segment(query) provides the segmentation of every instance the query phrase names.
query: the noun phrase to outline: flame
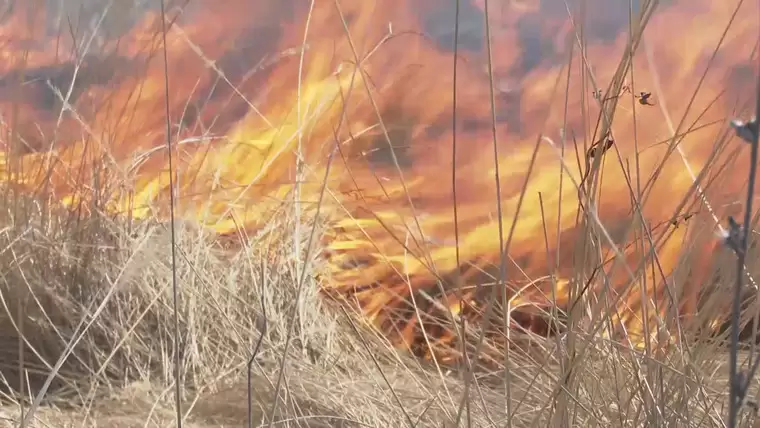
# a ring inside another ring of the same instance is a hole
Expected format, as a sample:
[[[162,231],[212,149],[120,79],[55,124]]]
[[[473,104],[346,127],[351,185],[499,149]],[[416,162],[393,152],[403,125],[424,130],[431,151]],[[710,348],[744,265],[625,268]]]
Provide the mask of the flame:
[[[485,298],[498,283],[500,248],[511,234],[504,288],[516,312],[533,304],[567,306],[570,280],[548,281],[545,275],[571,279],[579,230],[577,185],[584,180],[584,152],[599,136],[599,108],[590,77],[600,89],[609,86],[628,43],[628,12],[603,1],[586,2],[600,12],[585,16],[583,61],[575,39],[581,16],[563,4],[525,0],[489,5],[497,124],[492,131],[491,93],[483,28],[484,1],[463,2],[456,82],[457,150],[452,152],[454,5],[401,0],[248,2],[229,0],[222,9],[210,1],[196,1],[181,11],[171,9],[167,38],[169,105],[179,200],[176,215],[202,222],[220,233],[261,229],[280,211],[283,202],[298,197],[304,216],[314,217],[322,193],[319,211],[327,226],[323,240],[328,269],[325,291],[349,297],[400,345],[411,346],[419,340],[420,322],[432,331],[441,318],[485,311]],[[159,14],[148,10],[118,38],[95,38],[98,52],[78,56],[83,44],[48,31],[52,11],[20,9],[0,27],[3,59],[0,101],[7,154],[2,159],[3,177],[32,191],[42,190],[69,206],[94,199],[100,188],[108,187],[106,209],[140,218],[168,216],[169,167],[166,148],[165,93]],[[597,308],[615,304],[618,323],[634,345],[661,333],[666,311],[661,305],[686,243],[715,224],[676,227],[672,221],[682,199],[692,194],[693,179],[679,154],[667,151],[672,132],[658,103],[665,103],[675,125],[685,117],[680,148],[696,174],[710,162],[715,140],[754,81],[749,51],[756,37],[754,5],[742,5],[692,103],[689,99],[736,9],[734,2],[678,0],[661,7],[648,24],[645,41],[653,62],[639,49],[611,127],[614,143],[600,164],[603,177],[594,209],[613,240],[622,240],[633,213],[632,193],[645,188],[644,221],[655,227],[656,261],[648,251],[622,241],[628,268],[604,266],[621,287],[595,294]],[[740,166],[719,189],[707,192],[713,202],[723,202],[742,185]],[[655,91],[655,106],[639,104],[632,94]],[[449,346],[454,336],[445,328],[435,346]],[[630,279],[629,272],[645,262],[645,278]],[[453,215],[453,183],[457,183],[457,238]],[[413,305],[428,313],[424,318],[413,311]],[[656,172],[660,177],[650,185],[645,181]],[[716,162],[731,157],[721,152]],[[699,250],[707,255],[712,243]],[[501,199],[497,206],[497,177]]]

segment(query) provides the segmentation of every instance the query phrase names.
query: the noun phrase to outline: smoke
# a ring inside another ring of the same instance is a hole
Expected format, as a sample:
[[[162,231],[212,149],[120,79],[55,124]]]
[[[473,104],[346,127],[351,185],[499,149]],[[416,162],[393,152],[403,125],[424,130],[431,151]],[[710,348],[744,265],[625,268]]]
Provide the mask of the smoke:
[[[143,0],[45,0],[45,11],[48,35],[57,34],[66,35],[73,38],[79,42],[85,42],[94,37],[97,44],[107,41],[113,41],[124,35],[137,24],[147,11],[158,9],[158,2]]]

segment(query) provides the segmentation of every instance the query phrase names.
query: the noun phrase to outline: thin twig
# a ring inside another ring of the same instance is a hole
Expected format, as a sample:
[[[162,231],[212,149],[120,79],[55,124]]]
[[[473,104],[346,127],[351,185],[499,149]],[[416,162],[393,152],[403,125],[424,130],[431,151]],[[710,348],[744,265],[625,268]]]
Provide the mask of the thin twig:
[[[284,380],[288,352],[294,332],[294,324],[296,323],[298,307],[297,301],[301,299],[304,285],[306,281],[306,270],[310,265],[305,261],[301,266],[300,272],[297,272],[297,279],[295,301],[296,301],[289,315],[286,330],[286,335],[282,358],[280,362],[278,376],[274,391],[274,397],[270,413],[269,428],[273,426],[279,400],[279,391]],[[323,206],[329,176],[334,158],[335,153],[337,149],[333,149],[328,157],[320,190],[316,206],[316,211],[314,217],[314,221],[307,242],[305,260],[308,261],[312,256],[310,252],[313,247],[316,234],[316,230],[319,224]]]
[[[739,412],[750,382],[754,373],[747,373],[747,377],[738,374],[738,361],[741,307],[743,280],[745,269],[746,254],[748,249],[748,231],[752,217],[752,206],[757,169],[759,136],[757,120],[760,116],[760,75],[758,81],[755,117],[749,124],[754,124],[749,141],[751,147],[748,185],[743,224],[739,226],[740,233],[737,254],[737,270],[731,318],[731,347],[729,367],[730,381],[728,427],[733,428],[737,426]],[[729,229],[729,234],[733,231]]]
[[[455,13],[453,50],[452,99],[452,186],[453,220],[456,264],[455,281],[456,292],[458,297],[461,323],[461,329],[459,333],[462,352],[462,364],[465,380],[469,374],[470,366],[467,362],[467,342],[465,330],[465,320],[463,316],[464,307],[463,286],[461,282],[461,256],[460,252],[457,186],[457,122],[458,118],[457,101],[458,62],[459,54],[458,47],[459,43],[461,0],[455,0]],[[462,398],[465,405],[465,410],[460,405],[457,413],[455,425],[458,427],[464,410],[466,414],[467,427],[471,426],[470,390],[469,383],[465,382]],[[456,330],[456,321],[453,326]]]
[[[165,1],[159,0],[161,16],[162,48],[164,67],[166,132],[166,141],[168,156],[169,178],[170,207],[170,216],[171,264],[172,276],[174,347],[175,407],[177,428],[182,428],[182,413],[181,394],[182,390],[181,375],[181,369],[182,357],[180,352],[179,323],[179,291],[177,273],[175,204],[174,172],[172,151],[170,105],[169,98],[169,82],[167,36]]]
[[[252,390],[252,367],[264,338],[266,336],[268,327],[268,321],[266,311],[266,307],[264,299],[264,294],[262,293],[261,297],[262,319],[262,325],[260,335],[254,347],[247,364],[247,411],[248,427],[253,428],[253,403]]]
[[[492,45],[490,24],[489,1],[485,0],[484,11],[487,56],[490,96],[491,127],[494,163],[494,176],[496,191],[496,206],[498,218],[499,248],[499,273],[497,281],[497,289],[501,290],[506,280],[506,252],[504,236],[504,228],[502,212],[502,194],[500,178],[499,156],[497,132],[497,119],[495,103],[494,75],[493,64]],[[507,426],[511,426],[512,411],[511,394],[511,371],[509,366],[510,346],[508,342],[505,347],[504,360],[504,383],[507,414]],[[504,312],[504,326],[506,332],[509,328],[509,313]],[[506,312],[507,300],[506,292],[502,291],[503,307]],[[495,302],[489,302],[492,306]],[[517,223],[515,219],[513,226]],[[485,325],[484,329],[489,328]]]

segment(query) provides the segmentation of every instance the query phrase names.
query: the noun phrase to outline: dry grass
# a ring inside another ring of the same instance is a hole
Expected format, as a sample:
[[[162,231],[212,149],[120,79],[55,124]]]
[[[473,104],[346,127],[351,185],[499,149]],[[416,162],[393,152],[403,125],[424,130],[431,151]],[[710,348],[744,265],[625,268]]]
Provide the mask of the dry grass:
[[[534,338],[529,351],[513,349],[503,367],[486,365],[475,371],[465,363],[440,370],[389,345],[387,340],[355,312],[319,294],[323,262],[307,244],[306,229],[318,226],[288,216],[298,207],[283,206],[284,215],[255,236],[218,237],[188,222],[178,225],[178,264],[172,265],[168,225],[156,222],[133,222],[101,214],[100,206],[89,207],[90,216],[54,209],[39,201],[3,188],[6,202],[0,225],[0,426],[17,427],[37,396],[45,398],[27,426],[43,427],[94,426],[176,426],[173,393],[175,352],[181,352],[184,427],[245,426],[248,422],[248,365],[258,339],[263,340],[250,368],[252,426],[337,427],[644,426],[722,427],[726,410],[728,357],[725,344],[700,332],[705,320],[726,307],[725,289],[732,281],[733,259],[715,260],[716,284],[706,293],[699,319],[685,327],[684,343],[663,349],[635,351],[600,336],[598,331],[609,328],[611,313],[592,318],[570,313],[569,332],[557,338]],[[587,240],[579,251],[602,247],[604,227],[587,211],[579,226]],[[172,276],[176,271],[179,289],[179,338],[174,335]],[[650,231],[633,220],[627,227],[643,236]],[[578,267],[577,278],[588,278],[591,261]],[[621,87],[627,68],[623,66],[612,86]],[[293,240],[301,240],[301,254],[293,254]],[[304,259],[308,264],[303,282],[298,280]],[[747,412],[743,427],[754,423],[754,416]],[[759,277],[760,271],[751,262],[750,273]],[[743,318],[746,324],[753,317],[749,308]],[[646,275],[642,267],[631,282]]]
[[[180,236],[181,338],[184,362],[186,427],[241,426],[246,425],[246,363],[263,326],[262,300],[266,308],[266,334],[252,371],[254,426],[374,426],[407,426],[409,418],[420,426],[451,426],[464,389],[461,373],[455,370],[441,377],[428,366],[390,348],[376,332],[318,296],[315,275],[308,275],[303,292],[295,293],[294,258],[282,241],[288,235],[263,234],[244,243],[238,252],[221,248],[216,239],[190,226],[182,226]],[[33,426],[171,426],[174,422],[171,390],[173,351],[170,281],[171,274],[166,227],[161,224],[143,224],[130,230],[116,220],[97,217],[42,229],[39,218],[26,211],[26,223],[3,229],[2,276],[2,372],[6,390],[18,389],[18,328],[25,336],[25,374],[28,402],[74,338],[82,336],[53,381],[44,406],[36,413]],[[574,360],[575,387],[568,392],[575,426],[719,426],[725,397],[725,353],[706,343],[683,353],[671,352],[654,358],[624,350],[600,339],[583,339],[585,352]],[[526,357],[512,361],[512,423],[516,426],[547,426],[555,409],[562,371],[556,363],[540,364]],[[503,391],[490,379],[499,373],[481,372],[470,392],[470,426],[506,425]],[[19,396],[4,395],[3,426],[19,426]],[[274,413],[274,388],[282,358],[286,357],[285,376]],[[295,330],[291,346],[284,352],[284,338],[291,319]],[[23,301],[22,328],[13,309]],[[285,223],[272,230],[290,230]],[[554,353],[553,361],[560,361],[562,353]]]

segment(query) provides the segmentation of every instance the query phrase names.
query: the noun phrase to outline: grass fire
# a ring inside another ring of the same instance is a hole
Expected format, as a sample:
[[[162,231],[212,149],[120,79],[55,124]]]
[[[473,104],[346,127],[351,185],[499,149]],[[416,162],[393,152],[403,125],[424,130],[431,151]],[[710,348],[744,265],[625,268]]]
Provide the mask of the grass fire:
[[[0,328],[8,331],[4,396],[20,410],[14,423],[30,424],[45,395],[67,397],[105,418],[110,409],[92,404],[116,390],[167,401],[155,385],[176,385],[178,406],[192,409],[197,427],[244,423],[225,394],[239,398],[242,366],[264,387],[247,386],[249,423],[301,426],[415,426],[470,426],[513,425],[721,426],[727,343],[737,251],[729,239],[745,209],[757,92],[758,4],[744,1],[454,0],[447,2],[398,0],[162,1],[67,0],[11,3],[0,11],[0,186],[4,199],[0,253],[8,267],[2,275]],[[750,223],[742,290],[742,335],[751,361],[757,332],[754,231]],[[355,396],[350,384],[375,385],[379,395]],[[148,415],[139,424],[161,424],[172,418]],[[405,379],[412,387],[400,394],[394,387]],[[333,390],[320,383],[318,374],[334,380]],[[299,378],[289,399],[280,397]]]

